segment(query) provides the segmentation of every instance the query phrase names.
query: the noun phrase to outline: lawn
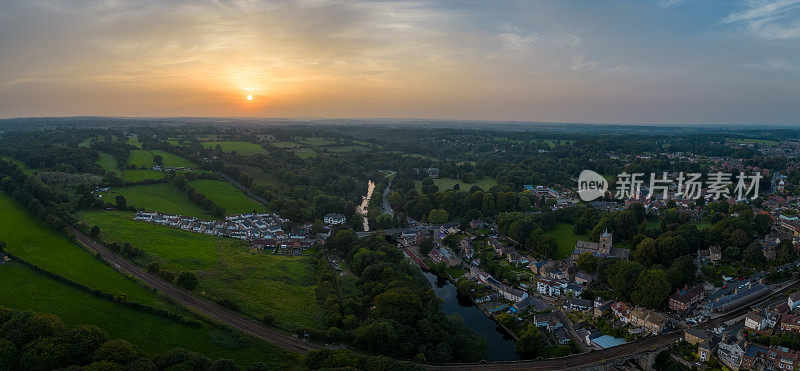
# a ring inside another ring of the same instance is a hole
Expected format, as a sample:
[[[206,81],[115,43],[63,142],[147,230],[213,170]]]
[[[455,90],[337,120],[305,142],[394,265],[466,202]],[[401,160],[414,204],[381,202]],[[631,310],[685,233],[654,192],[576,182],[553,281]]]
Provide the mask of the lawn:
[[[121,175],[121,171],[118,165],[117,160],[111,155],[106,153],[99,152],[99,159],[95,162],[105,170],[110,170],[114,171],[117,175]]]
[[[198,166],[187,159],[163,150],[154,150],[151,152],[155,155],[160,155],[163,159],[163,163],[165,167],[178,167],[193,168]]]
[[[279,148],[287,149],[296,148],[300,146],[300,144],[294,142],[288,141],[278,141],[274,142],[270,142],[270,145]]]
[[[332,146],[321,148],[322,149],[329,152],[336,153],[341,153],[359,151],[370,151],[370,149],[366,147],[358,145],[352,145],[348,146]]]
[[[236,214],[247,213],[255,211],[265,211],[264,206],[252,200],[230,183],[219,180],[214,180],[203,179],[190,181],[189,184],[198,191],[210,199],[217,205],[225,209],[227,214]]]
[[[12,262],[8,264],[0,265],[0,282],[3,282],[3,290],[0,290],[0,305],[19,310],[29,310],[57,315],[70,327],[83,324],[95,325],[105,330],[111,339],[123,338],[138,346],[151,355],[161,354],[170,349],[180,347],[201,353],[213,358],[228,358],[236,360],[242,367],[246,363],[257,361],[268,362],[274,366],[287,366],[282,362],[294,362],[294,356],[271,344],[255,340],[237,342],[229,332],[223,331],[205,323],[199,328],[189,326],[155,315],[146,313],[106,300],[98,298],[53,280],[26,267]]]
[[[13,158],[9,156],[3,155],[4,156],[0,156],[0,158],[1,158],[7,161],[12,162],[21,168],[26,173],[30,173],[34,171],[33,169],[28,168],[26,164],[23,162],[19,160]]]
[[[207,142],[203,142],[202,145],[207,148],[214,148],[218,145],[226,152],[235,152],[240,155],[247,156],[266,153],[266,152],[260,145],[253,143],[249,142],[237,141],[211,141]]]
[[[140,148],[142,147],[142,143],[139,141],[138,137],[128,137],[126,143],[133,146]]]
[[[298,140],[296,141],[298,142],[306,144],[312,146],[323,146],[330,145],[335,143],[335,141],[329,139],[318,137],[312,137],[310,138],[306,138]]]
[[[3,221],[0,225],[0,241],[6,242],[8,252],[52,272],[88,286],[110,293],[125,293],[130,299],[146,303],[153,303],[159,300],[153,294],[130,279],[118,273],[110,267],[106,265],[84,250],[36,219],[12,199],[4,193],[0,191],[0,213]],[[3,280],[3,286],[3,291],[8,287]]]
[[[556,239],[558,243],[558,250],[556,258],[561,259],[571,255],[574,250],[577,241],[580,240],[588,241],[588,235],[577,235],[573,233],[573,225],[566,223],[559,223],[551,230],[548,233]]]
[[[201,282],[196,291],[214,297],[232,300],[239,304],[244,312],[255,318],[261,318],[266,313],[273,314],[279,323],[291,327],[319,328],[321,321],[321,312],[315,299],[315,282],[313,272],[313,262],[309,256],[289,257],[255,253],[250,251],[246,243],[238,240],[199,234],[133,220],[130,212],[85,212],[81,212],[82,219],[99,226],[104,235],[113,240],[130,242],[158,260],[164,269],[176,271],[189,270],[197,272]]]
[[[145,180],[155,180],[163,178],[166,175],[162,172],[150,170],[139,169],[133,170],[129,169],[125,169],[123,172],[123,180],[129,182],[137,182]]]
[[[134,165],[138,168],[151,168],[153,165],[153,161],[154,155],[148,150],[131,150],[127,163],[127,165]]]
[[[294,150],[295,155],[301,158],[312,158],[317,156],[317,155],[316,151],[312,148],[299,148]]]
[[[137,185],[125,187],[114,188],[110,191],[101,194],[104,200],[113,203],[117,195],[121,195],[125,197],[129,205],[149,211],[156,211],[164,213],[175,214],[200,218],[211,219],[211,216],[206,213],[201,207],[192,203],[184,193],[179,190],[172,183],[159,183],[157,184]]]
[[[494,179],[487,177],[477,180],[476,183],[463,183],[458,179],[445,177],[441,178],[434,179],[434,184],[439,187],[439,190],[442,191],[452,189],[455,184],[459,184],[460,190],[469,190],[473,185],[477,185],[484,190],[489,190],[493,186],[498,184]],[[420,181],[415,181],[415,186],[418,192],[421,192],[422,186]]]

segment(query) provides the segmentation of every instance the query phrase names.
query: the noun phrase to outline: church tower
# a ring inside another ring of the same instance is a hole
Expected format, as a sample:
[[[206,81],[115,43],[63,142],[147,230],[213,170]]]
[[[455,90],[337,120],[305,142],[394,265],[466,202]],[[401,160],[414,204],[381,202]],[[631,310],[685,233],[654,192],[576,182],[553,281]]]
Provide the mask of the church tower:
[[[600,243],[600,250],[606,254],[609,254],[610,250],[612,247],[612,234],[607,231],[607,229],[606,229],[599,239]]]

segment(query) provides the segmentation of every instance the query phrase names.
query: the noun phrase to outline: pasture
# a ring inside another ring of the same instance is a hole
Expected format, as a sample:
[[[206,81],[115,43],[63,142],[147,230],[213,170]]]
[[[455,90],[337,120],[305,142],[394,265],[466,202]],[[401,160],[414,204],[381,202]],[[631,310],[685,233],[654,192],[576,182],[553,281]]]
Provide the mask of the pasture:
[[[187,159],[163,150],[154,150],[150,151],[155,155],[160,155],[163,159],[163,165],[166,167],[178,167],[193,168],[198,166]]]
[[[36,219],[13,199],[4,193],[0,191],[0,215],[3,221],[0,225],[0,241],[6,242],[8,252],[52,272],[93,288],[114,294],[123,293],[133,300],[150,304],[158,301],[157,297],[143,287],[112,269],[81,248]],[[4,284],[2,292],[9,287]]]
[[[443,177],[441,178],[434,179],[434,185],[439,186],[439,191],[443,191],[451,189],[457,184],[459,184],[460,190],[468,191],[474,184],[480,187],[485,191],[497,184],[496,180],[486,177],[478,180],[474,183],[464,183],[459,179]],[[418,192],[422,192],[422,188],[421,181],[415,181],[415,186]]]
[[[264,361],[276,366],[285,366],[284,358],[290,363],[294,363],[294,356],[273,345],[256,340],[238,341],[229,333],[205,323],[198,328],[179,323],[173,320],[136,310],[105,299],[98,298],[49,278],[24,266],[12,262],[8,264],[0,265],[0,282],[3,282],[3,290],[0,290],[0,305],[15,309],[57,314],[69,327],[84,324],[95,325],[106,331],[111,339],[123,338],[138,346],[152,356],[162,353],[172,348],[181,347],[204,354],[213,358],[230,358],[242,363],[257,361]]]
[[[131,150],[127,163],[127,165],[133,165],[139,168],[152,168],[154,155],[148,150]]]
[[[117,161],[112,155],[105,153],[99,152],[99,159],[95,162],[105,170],[111,170],[115,172],[119,176],[123,175],[122,174]]]
[[[215,148],[218,144],[224,152],[235,152],[240,155],[247,156],[258,154],[263,154],[267,152],[259,145],[254,143],[249,142],[237,141],[210,141],[208,142],[202,142],[202,145],[207,148]]]
[[[236,214],[247,213],[255,211],[265,211],[266,209],[259,203],[250,199],[242,192],[230,183],[224,181],[218,180],[201,179],[190,181],[188,184],[210,199],[217,205],[225,209],[227,214]]]
[[[126,241],[143,250],[161,264],[162,269],[179,271],[188,270],[196,272],[200,278],[200,284],[196,290],[212,297],[229,299],[239,304],[244,312],[259,319],[266,313],[272,314],[278,322],[286,327],[318,328],[321,321],[321,311],[315,299],[315,283],[312,258],[306,256],[290,257],[255,253],[250,251],[247,243],[234,239],[204,235],[133,220],[130,212],[85,212],[81,214],[83,220],[99,226],[104,237],[121,242]]]
[[[150,170],[138,169],[134,170],[128,169],[124,169],[122,172],[122,177],[124,181],[131,182],[138,182],[146,180],[157,180],[162,178],[166,175],[162,172]]]
[[[211,216],[206,213],[201,207],[191,202],[187,196],[174,185],[170,183],[159,183],[115,188],[107,192],[101,194],[105,201],[113,203],[117,195],[121,195],[126,198],[128,205],[143,209],[147,211],[156,211],[164,213],[175,214],[200,218],[211,219]]]

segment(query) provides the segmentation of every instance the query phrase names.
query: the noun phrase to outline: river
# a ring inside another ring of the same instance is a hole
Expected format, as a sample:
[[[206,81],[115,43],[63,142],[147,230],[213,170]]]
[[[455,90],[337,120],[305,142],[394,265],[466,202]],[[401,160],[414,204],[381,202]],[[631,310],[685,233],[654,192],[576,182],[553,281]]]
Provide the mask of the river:
[[[487,351],[488,361],[496,361],[519,360],[520,358],[515,351],[516,344],[512,337],[507,334],[491,319],[486,316],[480,309],[473,305],[472,301],[468,298],[458,294],[457,289],[449,280],[439,278],[434,274],[427,272],[423,272],[425,276],[431,284],[436,296],[443,300],[443,312],[447,315],[455,313],[460,315],[468,327],[487,339],[489,347]]]
[[[367,217],[368,211],[369,202],[372,196],[375,187],[375,183],[371,180],[369,180],[367,194],[363,197],[362,202],[358,208],[358,212],[364,217],[363,226],[365,232],[369,231],[369,225]]]

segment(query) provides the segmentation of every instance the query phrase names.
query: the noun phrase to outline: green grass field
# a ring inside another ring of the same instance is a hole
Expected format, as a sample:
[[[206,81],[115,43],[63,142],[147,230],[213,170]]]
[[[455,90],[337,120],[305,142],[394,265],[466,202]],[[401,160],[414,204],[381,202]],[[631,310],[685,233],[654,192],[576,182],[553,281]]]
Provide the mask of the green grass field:
[[[777,146],[779,143],[775,141],[770,140],[758,139],[747,138],[741,139],[742,138],[737,138],[735,139],[729,139],[727,140],[734,143],[749,144],[756,144],[764,146]]]
[[[123,180],[130,182],[137,182],[145,180],[155,180],[163,178],[166,175],[162,172],[157,172],[159,171],[136,169],[137,170],[123,169]]]
[[[153,303],[158,301],[155,295],[131,280],[118,273],[75,244],[37,220],[5,193],[0,192],[0,213],[3,221],[0,225],[0,241],[6,242],[8,252],[52,272],[88,286],[110,293],[125,293],[130,299],[146,303]],[[4,291],[7,286],[3,283]]]
[[[335,141],[329,139],[318,137],[311,137],[309,138],[305,138],[298,140],[297,141],[297,142],[305,144],[312,146],[325,146],[330,145],[335,143]]]
[[[122,173],[118,165],[117,161],[112,155],[105,153],[100,152],[98,160],[95,162],[105,170],[111,170],[118,174],[116,175],[121,175]]]
[[[257,144],[249,142],[235,141],[211,141],[207,142],[203,142],[202,145],[207,148],[214,148],[218,145],[226,152],[235,152],[240,155],[247,156],[266,153],[266,152],[262,147]]]
[[[370,151],[370,149],[366,147],[358,145],[352,145],[348,146],[332,146],[321,148],[319,149],[334,153],[342,153],[358,151]]]
[[[243,193],[230,183],[219,180],[199,179],[201,180],[194,180],[189,182],[190,185],[210,199],[217,205],[224,208],[227,214],[236,214],[247,213],[255,211],[265,211],[266,209],[260,204],[250,199]]]
[[[1,158],[7,161],[12,162],[21,168],[26,173],[31,173],[35,170],[34,169],[28,168],[26,164],[19,160],[13,158],[9,156],[3,155],[4,156],[0,156],[0,158]]]
[[[304,158],[313,158],[317,156],[317,152],[312,148],[299,148],[294,150],[294,152],[297,157]]]
[[[296,143],[297,142],[285,141],[278,141],[274,142],[270,142],[270,145],[279,148],[288,149],[300,147],[300,144]]]
[[[434,184],[439,187],[439,190],[443,192],[443,191],[451,189],[455,184],[459,184],[461,190],[469,190],[473,185],[477,185],[484,190],[489,190],[492,186],[497,185],[496,180],[488,177],[480,179],[475,183],[464,183],[457,179],[444,177],[446,178],[440,178],[434,179]],[[421,192],[422,186],[420,181],[415,181],[415,186],[418,192]]]
[[[198,166],[187,159],[163,150],[154,150],[151,152],[155,155],[160,155],[163,159],[163,163],[165,167],[179,167],[194,168]]]
[[[145,168],[152,168],[153,164],[153,160],[154,156],[149,150],[131,150],[127,163],[127,165],[134,165],[138,168],[144,167]]]
[[[81,213],[82,219],[100,227],[104,236],[113,240],[130,242],[158,260],[164,269],[179,271],[190,270],[198,273],[201,283],[196,291],[214,297],[230,299],[238,303],[244,312],[258,319],[266,313],[272,313],[279,323],[290,326],[300,326],[308,328],[317,328],[321,322],[321,313],[315,298],[315,283],[311,258],[306,256],[291,257],[252,253],[246,243],[238,240],[204,235],[133,220],[130,212],[86,212]]]
[[[573,225],[566,223],[559,223],[551,230],[548,233],[556,239],[558,243],[558,250],[556,258],[561,259],[571,255],[574,250],[577,241],[580,240],[588,241],[588,235],[575,235],[573,232]]]
[[[113,203],[117,195],[121,195],[125,197],[129,205],[149,211],[156,211],[166,213],[209,219],[212,218],[201,207],[192,203],[185,194],[176,188],[173,184],[167,183],[160,183],[156,184],[137,185],[125,187],[114,188],[110,191],[101,194],[105,201]]]
[[[128,137],[126,141],[127,144],[140,148],[142,147],[142,143],[139,141],[138,137]]]
[[[229,358],[238,361],[243,367],[245,363],[257,361],[267,362],[276,367],[287,366],[295,362],[295,356],[273,345],[259,341],[238,342],[228,333],[204,323],[202,327],[197,328],[182,324],[172,320],[146,313],[106,300],[95,297],[51,279],[21,265],[12,262],[0,266],[0,280],[3,284],[3,288],[0,292],[0,305],[20,310],[29,310],[57,315],[70,327],[83,324],[95,325],[105,330],[111,339],[122,338],[128,340],[153,356],[173,348],[180,347],[201,353],[213,358]]]

